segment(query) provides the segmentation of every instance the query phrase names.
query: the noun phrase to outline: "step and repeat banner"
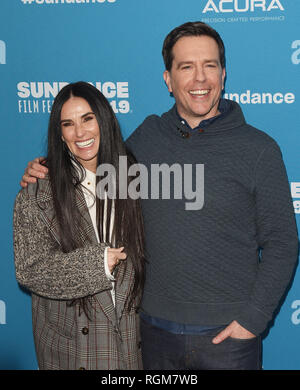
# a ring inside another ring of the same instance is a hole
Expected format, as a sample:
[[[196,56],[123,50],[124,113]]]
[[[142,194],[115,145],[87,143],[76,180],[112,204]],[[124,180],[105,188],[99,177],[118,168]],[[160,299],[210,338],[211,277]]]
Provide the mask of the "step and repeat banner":
[[[14,273],[12,219],[14,199],[20,188],[20,179],[29,160],[45,154],[48,119],[54,97],[66,83],[82,80],[93,83],[109,100],[120,122],[125,140],[146,116],[153,113],[160,114],[168,110],[175,102],[166,89],[162,76],[164,69],[161,51],[163,40],[169,31],[184,22],[200,20],[209,24],[219,32],[225,42],[227,76],[225,88],[225,97],[239,102],[249,123],[271,135],[280,145],[288,173],[298,230],[300,226],[300,32],[300,1],[296,0],[48,0],[0,0],[0,84],[1,152],[1,219],[0,306],[0,369],[37,369],[32,333],[30,295],[17,284]],[[265,369],[300,369],[300,274],[298,269],[273,325],[263,340],[263,365]]]

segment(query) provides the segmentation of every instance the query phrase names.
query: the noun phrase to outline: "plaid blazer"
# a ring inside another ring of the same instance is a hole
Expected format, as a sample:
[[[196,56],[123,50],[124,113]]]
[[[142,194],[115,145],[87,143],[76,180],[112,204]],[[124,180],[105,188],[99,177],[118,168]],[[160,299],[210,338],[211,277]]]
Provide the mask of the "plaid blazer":
[[[30,184],[17,195],[14,210],[14,246],[16,277],[19,283],[31,291],[33,329],[37,360],[40,369],[96,369],[142,369],[140,343],[139,319],[134,306],[129,312],[126,306],[126,299],[134,277],[133,267],[129,258],[118,265],[115,287],[115,297],[116,305],[114,306],[110,291],[112,284],[105,276],[104,263],[104,254],[105,244],[98,243],[82,191],[76,191],[77,205],[83,216],[84,225],[82,233],[89,234],[91,242],[85,242],[84,247],[64,254],[60,248],[49,180],[39,180],[38,192],[36,196],[36,184]],[[78,302],[70,306],[71,300],[91,295],[89,316],[82,309]]]

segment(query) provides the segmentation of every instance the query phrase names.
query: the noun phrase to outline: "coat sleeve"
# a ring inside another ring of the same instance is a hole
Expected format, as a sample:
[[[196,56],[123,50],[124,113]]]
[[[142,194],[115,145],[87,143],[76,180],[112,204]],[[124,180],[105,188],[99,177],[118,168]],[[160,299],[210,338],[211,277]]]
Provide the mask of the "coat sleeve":
[[[105,244],[89,244],[83,247],[67,253],[62,252],[59,246],[42,220],[40,211],[34,200],[29,195],[25,189],[20,191],[16,198],[14,209],[13,223],[14,233],[14,251],[16,278],[18,282],[32,292],[38,295],[53,299],[73,299],[87,296],[112,288],[112,283],[105,277],[104,262],[104,256]]]
[[[254,187],[256,214],[257,243],[261,254],[255,283],[252,291],[251,300],[237,320],[240,324],[253,333],[258,334],[263,332],[279,307],[280,303],[292,280],[298,256],[298,239],[296,223],[287,174],[278,145],[274,142],[265,149],[257,162]]]

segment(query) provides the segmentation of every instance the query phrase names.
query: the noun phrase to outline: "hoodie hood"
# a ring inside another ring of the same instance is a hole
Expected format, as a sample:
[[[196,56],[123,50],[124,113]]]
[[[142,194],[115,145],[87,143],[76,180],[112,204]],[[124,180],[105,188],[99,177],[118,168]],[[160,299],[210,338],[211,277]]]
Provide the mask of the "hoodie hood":
[[[221,99],[227,104],[227,111],[209,120],[202,121],[199,125],[198,130],[200,132],[204,135],[211,135],[216,134],[239,127],[245,124],[245,119],[242,111],[240,107],[236,102],[226,99]],[[177,129],[179,136],[183,138],[198,132],[196,131],[192,132],[188,125],[184,123],[179,116],[177,112],[176,103],[169,111],[163,114],[161,118],[164,123],[167,127],[171,126]]]

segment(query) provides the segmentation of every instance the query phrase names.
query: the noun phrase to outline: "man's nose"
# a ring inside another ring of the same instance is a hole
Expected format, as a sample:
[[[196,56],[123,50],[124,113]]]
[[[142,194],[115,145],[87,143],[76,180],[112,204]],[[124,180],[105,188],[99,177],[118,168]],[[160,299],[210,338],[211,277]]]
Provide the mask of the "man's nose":
[[[201,82],[205,81],[206,79],[205,68],[204,70],[203,66],[199,65],[195,67],[195,80]]]

